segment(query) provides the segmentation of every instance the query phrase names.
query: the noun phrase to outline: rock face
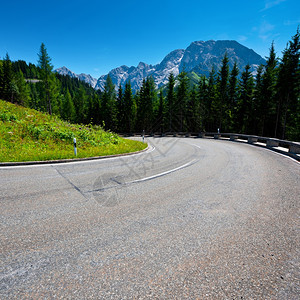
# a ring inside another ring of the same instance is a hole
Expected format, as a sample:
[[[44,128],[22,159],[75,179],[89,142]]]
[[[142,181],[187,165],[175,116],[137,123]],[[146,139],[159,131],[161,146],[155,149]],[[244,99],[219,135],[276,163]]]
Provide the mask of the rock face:
[[[185,50],[183,49],[174,50],[165,57],[161,63],[153,66],[142,62],[136,67],[132,67],[122,66],[109,72],[110,77],[115,85],[124,87],[126,81],[130,80],[133,91],[138,90],[141,86],[143,78],[149,76],[153,76],[156,86],[160,87],[164,85],[168,82],[168,76],[172,71],[175,77],[184,69],[187,72],[194,72],[208,76],[208,75],[214,65],[216,71],[221,67],[223,56],[227,53],[229,60],[229,65],[231,69],[235,61],[236,61],[240,70],[243,70],[248,63],[251,67],[250,71],[255,72],[258,66],[259,65],[265,63],[265,60],[251,49],[244,46],[235,41],[225,40],[215,41],[212,40],[208,41],[196,41],[190,44]],[[97,80],[96,89],[103,90],[107,76],[108,75],[103,75]]]
[[[259,65],[266,62],[263,58],[252,50],[242,45],[235,41],[214,41],[210,41],[204,42],[203,41],[193,42],[186,50],[183,58],[181,62],[181,69],[184,65],[187,72],[193,71],[199,74],[203,74],[207,75],[211,70],[213,66],[218,70],[221,66],[223,57],[227,53],[229,60],[229,65],[231,69],[236,61],[240,70],[243,70],[248,63],[251,67],[251,71],[255,71],[258,66]]]
[[[228,56],[230,69],[236,61],[241,72],[248,63],[251,67],[250,71],[254,73],[259,65],[265,63],[265,60],[251,49],[248,48],[235,41],[227,40],[220,40],[218,41],[210,40],[208,41],[196,41],[192,43],[185,49],[180,49],[170,52],[158,65],[149,65],[141,61],[137,67],[129,67],[124,65],[112,70],[107,74],[102,76],[97,80],[89,75],[83,74],[77,75],[65,67],[55,70],[58,73],[78,78],[87,82],[96,89],[104,90],[107,75],[109,74],[117,89],[120,84],[124,88],[126,82],[130,80],[133,92],[137,91],[141,87],[143,79],[149,76],[152,76],[158,88],[164,85],[168,82],[168,76],[172,71],[175,77],[183,70],[187,72],[194,72],[200,75],[208,75],[212,68],[219,70],[226,52]]]
[[[178,76],[179,72],[180,63],[183,57],[185,50],[181,49],[179,50],[175,50],[168,54],[163,60],[160,64],[154,65],[149,65],[143,62],[140,62],[137,67],[131,67],[123,66],[116,68],[109,72],[109,74],[113,82],[117,88],[120,84],[123,88],[125,84],[130,79],[132,90],[137,91],[141,87],[143,79],[149,76],[153,77],[157,87],[161,87],[167,83],[169,74],[173,72],[174,76]],[[108,74],[99,77],[96,85],[96,89],[103,90],[106,80]]]
[[[58,73],[61,75],[67,75],[73,78],[77,78],[81,80],[82,81],[86,82],[92,86],[94,89],[97,83],[97,79],[92,77],[91,75],[82,73],[80,74],[76,74],[64,66],[60,68],[59,68],[53,71]]]

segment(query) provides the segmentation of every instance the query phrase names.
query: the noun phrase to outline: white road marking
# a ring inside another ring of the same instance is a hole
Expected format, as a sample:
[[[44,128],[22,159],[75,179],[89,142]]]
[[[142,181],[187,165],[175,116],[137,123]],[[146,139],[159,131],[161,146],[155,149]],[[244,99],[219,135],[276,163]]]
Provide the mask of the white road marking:
[[[184,168],[189,166],[193,164],[199,160],[195,159],[185,164],[173,169],[157,174],[147,177],[146,177],[129,182],[125,183],[128,184],[129,184],[141,182],[157,178],[168,174]]]

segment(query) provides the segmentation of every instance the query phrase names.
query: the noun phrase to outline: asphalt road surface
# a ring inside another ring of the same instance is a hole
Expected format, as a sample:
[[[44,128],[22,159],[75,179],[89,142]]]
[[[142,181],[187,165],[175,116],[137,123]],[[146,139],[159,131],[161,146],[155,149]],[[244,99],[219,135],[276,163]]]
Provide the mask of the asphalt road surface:
[[[245,144],[209,139],[175,138],[152,138],[147,140],[151,148],[146,152],[132,156],[64,164],[0,168],[0,299],[249,299],[300,299],[299,243],[300,163],[268,150]]]

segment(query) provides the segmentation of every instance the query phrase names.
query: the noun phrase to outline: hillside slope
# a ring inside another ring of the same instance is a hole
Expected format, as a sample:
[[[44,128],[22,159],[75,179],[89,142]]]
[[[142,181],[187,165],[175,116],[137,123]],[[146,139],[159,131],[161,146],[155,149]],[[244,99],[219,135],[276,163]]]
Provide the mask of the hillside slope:
[[[106,132],[99,126],[88,126],[73,124],[63,121],[56,117],[30,109],[15,105],[0,99],[0,162],[32,161],[41,160],[51,160],[58,159],[75,158],[73,144],[73,138],[75,137],[77,141],[77,158],[99,156],[117,154],[138,151],[143,149],[147,146],[141,142],[124,139],[114,133]]]

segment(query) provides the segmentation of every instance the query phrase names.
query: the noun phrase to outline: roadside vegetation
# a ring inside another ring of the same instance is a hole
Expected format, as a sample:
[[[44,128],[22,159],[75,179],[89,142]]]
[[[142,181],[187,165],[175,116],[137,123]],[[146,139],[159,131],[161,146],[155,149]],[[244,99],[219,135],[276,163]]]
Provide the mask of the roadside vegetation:
[[[100,126],[92,125],[88,125],[72,124],[62,120],[55,116],[51,115],[10,103],[6,101],[0,100],[0,162],[11,162],[30,161],[45,160],[68,159],[75,158],[73,143],[74,136],[77,141],[77,158],[109,155],[125,153],[138,151],[144,149],[147,145],[141,142],[121,138],[115,133],[104,131]]]

